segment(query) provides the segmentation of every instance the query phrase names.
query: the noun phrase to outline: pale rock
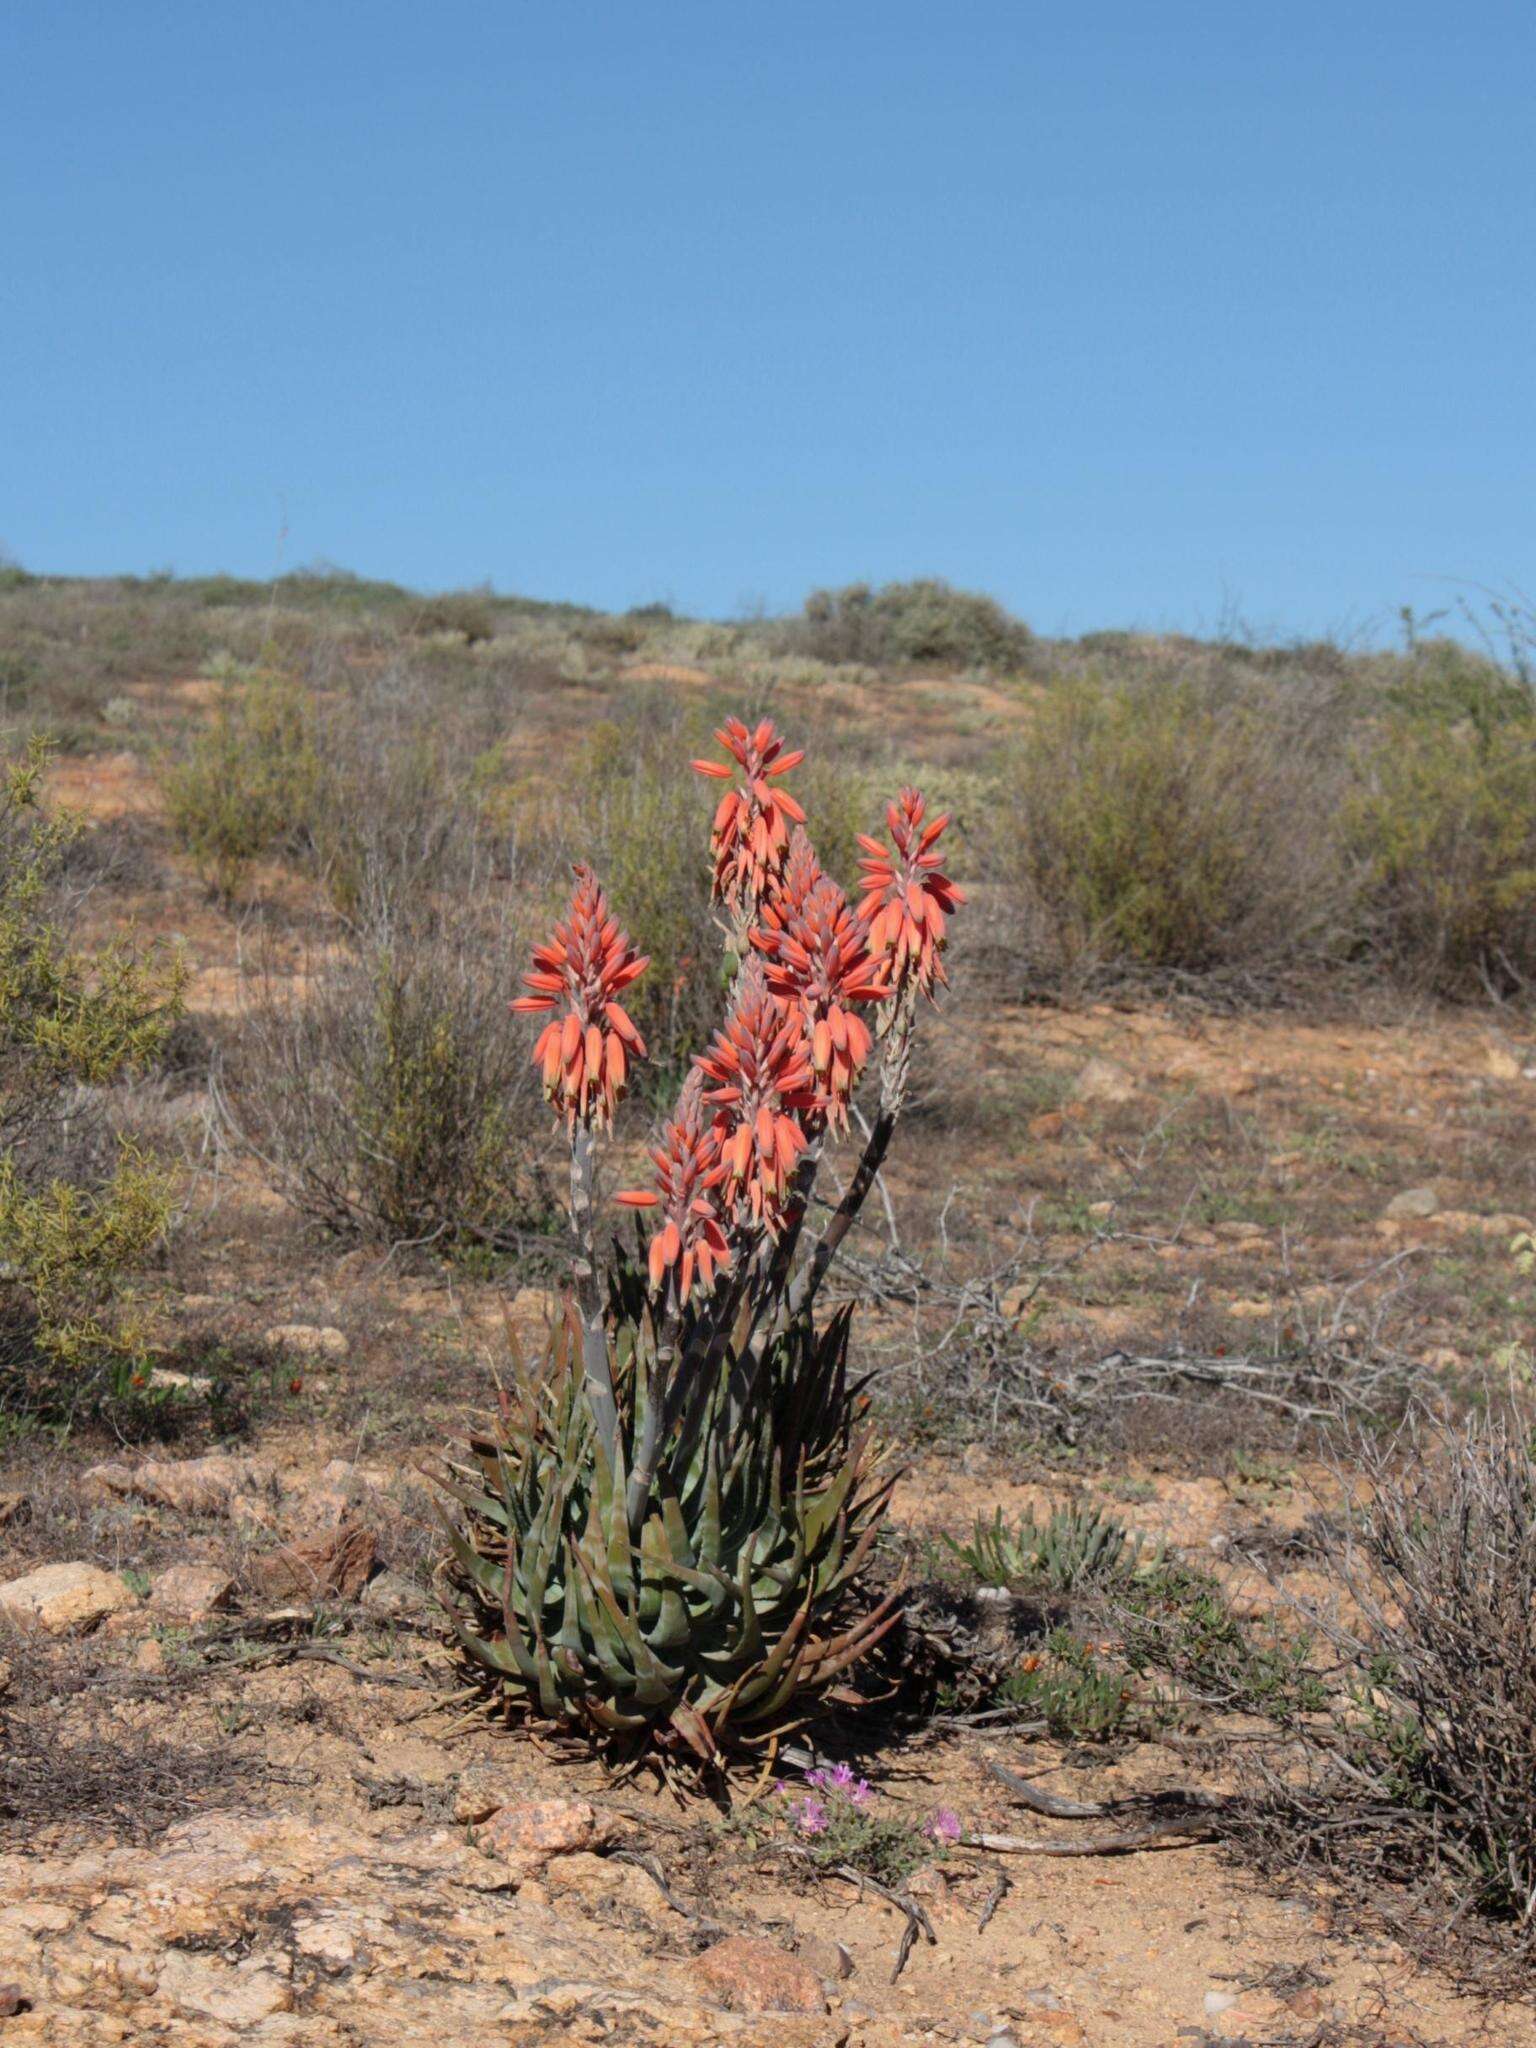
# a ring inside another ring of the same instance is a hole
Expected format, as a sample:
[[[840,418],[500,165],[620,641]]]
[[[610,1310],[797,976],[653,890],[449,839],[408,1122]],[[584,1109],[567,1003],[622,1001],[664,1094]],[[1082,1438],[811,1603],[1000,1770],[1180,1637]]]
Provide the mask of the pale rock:
[[[82,1476],[82,1487],[90,1497],[135,1496],[185,1513],[227,1513],[238,1498],[272,1492],[275,1484],[275,1469],[268,1461],[215,1453],[188,1460],[149,1460],[132,1467],[114,1461],[91,1468]]]
[[[1088,1061],[1078,1075],[1072,1089],[1073,1098],[1082,1103],[1121,1104],[1132,1099],[1137,1085],[1135,1077],[1119,1063],[1103,1057],[1095,1057]]]
[[[515,1864],[538,1868],[552,1857],[605,1847],[617,1838],[618,1828],[612,1816],[600,1813],[590,1802],[582,1799],[551,1798],[498,1808],[475,1832],[478,1846]]]
[[[796,1953],[805,1962],[824,1980],[845,1981],[853,1976],[856,1967],[848,1950],[841,1942],[817,1936],[807,1936],[800,1941]]]
[[[270,1327],[263,1334],[263,1341],[270,1346],[303,1357],[345,1358],[350,1350],[350,1342],[341,1330],[332,1326],[320,1326],[296,1323]]]
[[[754,2014],[778,2012],[824,2014],[828,2008],[820,1977],[808,1963],[757,1937],[734,1935],[715,1943],[694,1961],[691,1974],[729,2010]]]
[[[213,1565],[188,1563],[171,1567],[157,1576],[152,1583],[149,1599],[150,1609],[154,1614],[186,1620],[202,1620],[228,1606],[234,1594],[234,1582],[228,1574]]]
[[[464,1775],[454,1789],[453,1819],[458,1823],[474,1827],[488,1820],[508,1803],[503,1789],[497,1787],[481,1773],[472,1770]]]
[[[1502,1081],[1513,1081],[1521,1079],[1524,1071],[1521,1060],[1505,1048],[1498,1046],[1488,1046],[1485,1056],[1485,1071],[1490,1078]]]
[[[1384,1216],[1388,1220],[1428,1219],[1435,1216],[1440,1208],[1439,1196],[1433,1187],[1425,1186],[1400,1191],[1387,1205]]]
[[[16,1621],[33,1624],[51,1635],[81,1632],[134,1604],[134,1597],[119,1577],[82,1560],[49,1564],[0,1587],[0,1606]]]
[[[343,1970],[351,1967],[357,1961],[360,1928],[351,1916],[338,1913],[323,1913],[294,1921],[291,1940],[296,1951],[328,1970]]]
[[[151,1369],[149,1376],[149,1385],[153,1388],[169,1391],[178,1391],[205,1396],[212,1390],[213,1381],[206,1375],[189,1375],[171,1368],[156,1367]]]
[[[541,1881],[548,1897],[555,1899],[573,1897],[593,1903],[620,1903],[644,1915],[667,1914],[675,1911],[648,1872],[630,1861],[612,1859],[584,1849],[551,1858],[544,1868]]]
[[[273,1967],[228,1966],[205,1957],[169,1950],[159,1971],[158,1993],[185,2014],[217,2020],[236,2027],[249,2026],[293,2007],[292,1985]]]
[[[369,1613],[388,1619],[424,1614],[431,1605],[429,1596],[413,1581],[404,1575],[386,1570],[370,1581],[361,1595],[361,1604]]]

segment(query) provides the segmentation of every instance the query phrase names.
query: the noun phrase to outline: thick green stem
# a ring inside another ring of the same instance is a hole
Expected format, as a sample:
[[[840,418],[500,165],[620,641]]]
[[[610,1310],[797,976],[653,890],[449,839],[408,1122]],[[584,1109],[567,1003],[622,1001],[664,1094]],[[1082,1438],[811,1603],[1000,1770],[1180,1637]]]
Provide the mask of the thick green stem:
[[[626,1509],[631,1541],[638,1543],[649,1503],[659,1447],[664,1440],[664,1424],[671,1383],[676,1371],[679,1318],[677,1310],[669,1308],[658,1339],[656,1354],[647,1381],[645,1413],[628,1481]]]

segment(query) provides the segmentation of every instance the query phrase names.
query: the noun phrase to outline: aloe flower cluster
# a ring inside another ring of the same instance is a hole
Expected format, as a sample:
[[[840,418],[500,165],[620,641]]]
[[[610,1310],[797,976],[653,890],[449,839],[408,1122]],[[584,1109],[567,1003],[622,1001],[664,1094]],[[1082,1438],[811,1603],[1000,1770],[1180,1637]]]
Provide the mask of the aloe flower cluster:
[[[706,759],[695,759],[693,769],[707,778],[733,781],[733,787],[721,798],[713,820],[710,843],[716,897],[734,913],[749,917],[783,876],[789,854],[791,824],[803,824],[806,816],[798,801],[774,784],[804,760],[803,751],[784,752],[784,743],[766,718],[754,730],[732,717],[714,736],[736,762],[736,767]]]
[[[886,810],[892,845],[863,834],[863,894],[856,908],[818,861],[799,804],[778,782],[804,760],[765,718],[754,729],[733,717],[715,735],[736,766],[705,759],[691,763],[700,774],[735,781],[716,809],[709,838],[715,897],[744,945],[725,1022],[694,1066],[674,1116],[653,1152],[654,1187],[620,1192],[621,1205],[660,1212],[647,1257],[651,1285],[684,1307],[737,1264],[737,1253],[755,1233],[775,1238],[800,1222],[809,1190],[798,1177],[828,1129],[841,1133],[876,1040],[869,1014],[905,1048],[913,995],[935,996],[951,916],[965,896],[942,872],[939,842],[950,819],[927,819],[923,795],[905,788]],[[548,1098],[570,1127],[608,1127],[644,1042],[617,998],[648,965],[614,919],[594,875],[583,866],[567,915],[535,953],[517,1009],[557,1012],[533,1048]]]
[[[546,1096],[571,1127],[577,1124],[611,1126],[613,1111],[625,1090],[630,1061],[646,1057],[645,1042],[617,998],[648,967],[649,957],[637,954],[609,911],[604,893],[589,868],[577,866],[575,888],[565,920],[557,922],[547,943],[534,949],[532,968],[523,978],[531,993],[513,1000],[512,1009],[524,1012],[558,1012],[538,1038],[533,1057],[541,1071]]]
[[[480,1444],[456,1483],[470,1522],[454,1543],[463,1647],[520,1712],[622,1744],[681,1745],[702,1761],[718,1761],[730,1729],[769,1728],[808,1692],[828,1691],[896,1618],[888,1603],[851,1621],[845,1613],[887,1495],[860,1396],[845,1381],[848,1311],[816,1325],[816,1293],[880,1171],[901,1106],[918,999],[936,996],[951,916],[965,899],[941,868],[946,816],[929,819],[922,795],[904,789],[886,811],[891,843],[867,837],[857,902],[821,866],[786,777],[804,760],[765,718],[753,727],[733,717],[715,735],[728,759],[694,761],[699,774],[730,783],[710,823],[708,855],[730,981],[725,1014],[649,1151],[650,1183],[618,1193],[619,1206],[646,1214],[636,1257],[599,1269],[597,1148],[646,1048],[621,999],[648,963],[617,922],[593,873],[579,866],[568,911],[534,953],[518,1009],[547,1016],[532,1055],[570,1143],[573,1290],[567,1323],[542,1382],[550,1391]],[[812,1229],[814,1182],[828,1149],[845,1139],[867,1078],[870,1115],[858,1110],[863,1143],[835,1204]]]
[[[905,787],[886,813],[895,853],[874,838],[861,834],[864,895],[859,915],[868,922],[870,949],[877,959],[886,963],[892,989],[899,991],[911,986],[932,999],[935,983],[946,982],[941,956],[947,942],[947,919],[964,900],[963,894],[942,872],[938,843],[949,822],[947,814],[925,823],[926,801],[917,790]]]

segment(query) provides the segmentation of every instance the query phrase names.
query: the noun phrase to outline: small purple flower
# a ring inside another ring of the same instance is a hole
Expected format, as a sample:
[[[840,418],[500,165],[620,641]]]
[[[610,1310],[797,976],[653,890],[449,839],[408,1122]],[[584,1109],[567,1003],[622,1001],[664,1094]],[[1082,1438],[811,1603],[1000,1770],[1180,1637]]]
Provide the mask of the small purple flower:
[[[861,1778],[853,1784],[848,1794],[851,1803],[857,1808],[866,1807],[873,1796],[873,1789],[867,1780]]]
[[[962,1824],[957,1814],[946,1806],[934,1809],[924,1826],[923,1832],[937,1844],[945,1846],[951,1845],[958,1841],[963,1831]]]
[[[825,1831],[829,1823],[828,1813],[823,1803],[807,1794],[803,1796],[796,1807],[792,1809],[791,1816],[802,1834],[814,1836]]]

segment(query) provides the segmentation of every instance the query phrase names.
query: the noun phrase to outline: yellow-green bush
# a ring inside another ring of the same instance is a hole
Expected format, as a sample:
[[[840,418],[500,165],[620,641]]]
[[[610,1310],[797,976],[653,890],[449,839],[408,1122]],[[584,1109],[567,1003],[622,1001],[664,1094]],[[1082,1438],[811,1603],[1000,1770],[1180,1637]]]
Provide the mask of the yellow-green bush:
[[[318,814],[323,771],[313,701],[292,681],[259,673],[247,681],[227,683],[211,724],[194,738],[184,758],[171,767],[164,782],[170,823],[207,881],[228,897],[236,892],[251,862],[264,854],[303,844]]]
[[[509,1011],[527,951],[524,936],[498,925],[495,906],[483,894],[421,921],[371,925],[310,991],[295,997],[284,983],[246,1019],[231,1079],[239,1124],[297,1208],[337,1235],[455,1249],[487,1244],[506,1248],[542,1228],[548,1205],[541,1164],[529,1134],[545,1135],[541,1096],[521,1021]]]
[[[132,1293],[132,1280],[164,1240],[172,1213],[170,1179],[133,1150],[125,1147],[109,1179],[93,1187],[54,1177],[29,1192],[13,1159],[0,1159],[0,1251],[3,1255],[0,1307],[0,1423],[19,1412],[54,1417],[93,1399],[103,1386],[120,1395],[143,1369],[147,1336]]]
[[[1411,708],[1390,717],[1359,749],[1358,783],[1344,814],[1349,842],[1362,866],[1367,943],[1398,975],[1432,992],[1455,998],[1514,993],[1536,982],[1536,724],[1526,699],[1511,715],[1473,715],[1473,706],[1451,723],[1435,709]]]
[[[1039,705],[1028,737],[1005,766],[998,795],[1000,878],[1024,930],[1030,976],[1054,979],[1109,969],[1190,974],[1281,966],[1326,945],[1340,915],[1344,889],[1332,817],[1336,771],[1325,711],[1161,671],[1122,685],[1088,678],[1063,682]]]
[[[167,1179],[129,1147],[120,1150],[110,1170],[99,1165],[101,1147],[83,1141],[101,1115],[79,1090],[98,1091],[157,1058],[180,1014],[184,981],[180,962],[139,956],[124,946],[90,957],[73,950],[60,926],[54,892],[60,857],[77,827],[45,812],[39,791],[44,755],[38,749],[8,766],[0,786],[0,1413],[58,1414],[91,1397],[103,1378],[131,1373],[143,1336],[126,1307],[125,1285],[161,1239],[171,1216]]]
[[[875,587],[863,583],[810,593],[795,637],[805,651],[825,661],[882,664],[936,663],[950,667],[976,667],[999,671],[1016,670],[1026,662],[1034,638],[1027,626],[986,595],[957,590],[941,579],[929,578]]]

